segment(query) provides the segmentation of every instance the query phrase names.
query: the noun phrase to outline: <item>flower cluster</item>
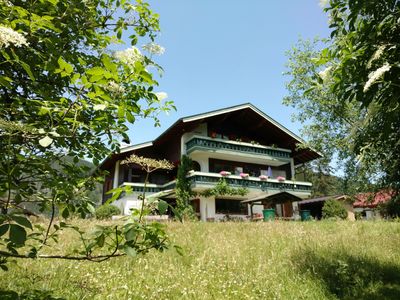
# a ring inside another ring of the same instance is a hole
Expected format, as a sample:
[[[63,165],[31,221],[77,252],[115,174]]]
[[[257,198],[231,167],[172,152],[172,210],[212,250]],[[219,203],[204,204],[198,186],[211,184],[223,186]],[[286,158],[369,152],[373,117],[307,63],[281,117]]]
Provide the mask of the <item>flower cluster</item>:
[[[0,0],[0,4],[8,7],[12,7],[13,5],[10,1],[6,0]]]
[[[383,76],[385,72],[389,71],[391,68],[391,66],[387,63],[386,62],[383,66],[372,72],[368,75],[368,79],[369,78],[364,87],[363,90],[364,93],[368,91],[371,86]]]
[[[161,55],[165,52],[165,48],[153,42],[151,43],[149,43],[143,46],[142,45],[142,49],[150,53],[150,54]]]
[[[264,175],[260,175],[259,178],[261,180],[267,180],[268,178],[268,176]]]
[[[175,166],[170,162],[164,159],[162,160],[158,160],[156,159],[139,156],[133,154],[121,162],[121,164],[134,164],[138,165],[144,170],[145,170],[150,173],[158,169],[172,170]]]
[[[328,67],[322,71],[321,71],[318,73],[320,77],[322,80],[323,81],[325,82],[328,78],[330,75],[331,69],[332,71],[332,66],[330,66]]]
[[[373,61],[374,63],[374,61],[379,59],[382,55],[383,54],[386,47],[386,45],[382,45],[380,46],[379,46],[372,56],[370,60],[369,60],[367,64],[367,68],[370,68],[372,64]]]
[[[286,180],[285,177],[282,176],[278,176],[276,179],[279,181],[285,181]]]
[[[0,48],[6,48],[12,44],[16,47],[26,46],[30,45],[29,44],[23,34],[20,33],[8,27],[0,26]]]
[[[249,174],[247,173],[242,173],[244,172],[240,173],[240,176],[243,178],[248,178],[249,176]]]
[[[106,90],[116,95],[120,95],[125,93],[125,88],[117,83],[113,81],[110,81],[105,87]]]
[[[167,98],[168,96],[168,94],[164,92],[156,92],[155,94],[159,102],[160,101],[161,101]]]
[[[122,63],[133,66],[135,62],[144,60],[143,59],[143,57],[139,49],[135,47],[131,47],[122,51],[116,51],[114,55],[114,57],[121,61]]]
[[[222,176],[227,176],[231,175],[231,172],[227,171],[221,171],[219,174]]]

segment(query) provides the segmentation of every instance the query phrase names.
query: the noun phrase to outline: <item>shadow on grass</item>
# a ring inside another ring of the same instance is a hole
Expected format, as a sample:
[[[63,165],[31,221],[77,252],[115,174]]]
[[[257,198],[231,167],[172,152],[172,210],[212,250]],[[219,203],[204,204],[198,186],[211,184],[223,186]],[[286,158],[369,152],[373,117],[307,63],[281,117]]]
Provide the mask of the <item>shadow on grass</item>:
[[[64,298],[54,297],[51,295],[51,291],[37,290],[30,291],[20,294],[14,291],[10,290],[0,290],[0,299],[3,300],[65,300]]]
[[[356,257],[343,252],[336,252],[332,250],[323,251],[308,248],[298,252],[293,258],[299,272],[309,274],[317,280],[324,284],[330,297],[335,296],[340,299],[396,299],[400,299],[400,262],[387,263],[383,263],[372,257]]]

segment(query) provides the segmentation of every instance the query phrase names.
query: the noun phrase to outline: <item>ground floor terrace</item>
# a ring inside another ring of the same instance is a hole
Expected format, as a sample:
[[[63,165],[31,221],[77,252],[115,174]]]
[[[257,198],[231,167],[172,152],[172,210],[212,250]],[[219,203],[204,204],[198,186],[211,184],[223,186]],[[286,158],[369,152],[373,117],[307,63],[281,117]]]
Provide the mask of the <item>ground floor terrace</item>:
[[[263,209],[270,208],[274,208],[276,217],[287,218],[295,218],[298,213],[297,201],[308,198],[311,192],[311,183],[291,180],[283,180],[254,177],[249,176],[245,178],[235,175],[223,176],[217,173],[191,172],[188,177],[191,181],[192,185],[192,190],[199,196],[194,196],[191,200],[194,209],[200,220],[207,221],[215,221],[223,219],[238,218],[245,219],[262,218]],[[132,193],[123,195],[120,199],[114,202],[114,205],[118,206],[125,215],[130,214],[131,209],[140,208],[142,204],[140,197],[144,189],[144,183],[134,183],[124,182],[121,186],[130,186]],[[150,197],[161,198],[174,205],[176,200],[175,189],[175,180],[162,185],[152,184],[150,183],[146,185],[146,198]],[[245,187],[247,190],[247,194],[243,196],[228,196],[224,195],[208,197],[200,196],[201,191],[214,187],[221,179],[225,180],[231,187]]]

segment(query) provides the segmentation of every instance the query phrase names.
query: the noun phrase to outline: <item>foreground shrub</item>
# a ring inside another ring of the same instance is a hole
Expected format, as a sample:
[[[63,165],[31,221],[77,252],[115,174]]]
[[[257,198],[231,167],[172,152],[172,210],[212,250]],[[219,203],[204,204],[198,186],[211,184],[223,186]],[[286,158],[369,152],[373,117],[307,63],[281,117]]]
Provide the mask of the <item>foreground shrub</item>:
[[[103,205],[96,209],[95,216],[96,214],[96,219],[110,219],[112,216],[121,214],[121,210],[117,207],[113,205]]]
[[[399,218],[400,216],[400,193],[399,195],[393,196],[388,202],[380,204],[378,207],[380,213],[386,217],[391,218]]]
[[[322,218],[327,219],[331,218],[335,219],[339,218],[340,219],[347,219],[348,214],[345,208],[342,203],[336,200],[327,200],[324,204],[324,205],[322,209]]]

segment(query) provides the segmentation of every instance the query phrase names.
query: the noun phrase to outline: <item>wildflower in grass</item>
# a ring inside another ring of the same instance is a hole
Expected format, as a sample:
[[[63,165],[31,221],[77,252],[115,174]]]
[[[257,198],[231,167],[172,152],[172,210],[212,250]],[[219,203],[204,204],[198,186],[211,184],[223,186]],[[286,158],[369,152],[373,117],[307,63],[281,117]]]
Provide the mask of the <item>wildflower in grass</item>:
[[[364,86],[363,91],[364,93],[368,91],[370,87],[378,81],[384,74],[385,73],[391,69],[391,66],[387,63],[386,62],[383,66],[372,72],[368,75],[368,80]]]
[[[165,52],[165,48],[153,42],[151,43],[149,43],[143,46],[142,45],[142,49],[150,53],[150,54],[161,55]]]
[[[19,33],[20,32],[15,31],[11,28],[3,26],[0,26],[0,48],[6,48],[10,46],[10,45],[14,45],[15,47],[28,46],[29,44],[23,34]]]

